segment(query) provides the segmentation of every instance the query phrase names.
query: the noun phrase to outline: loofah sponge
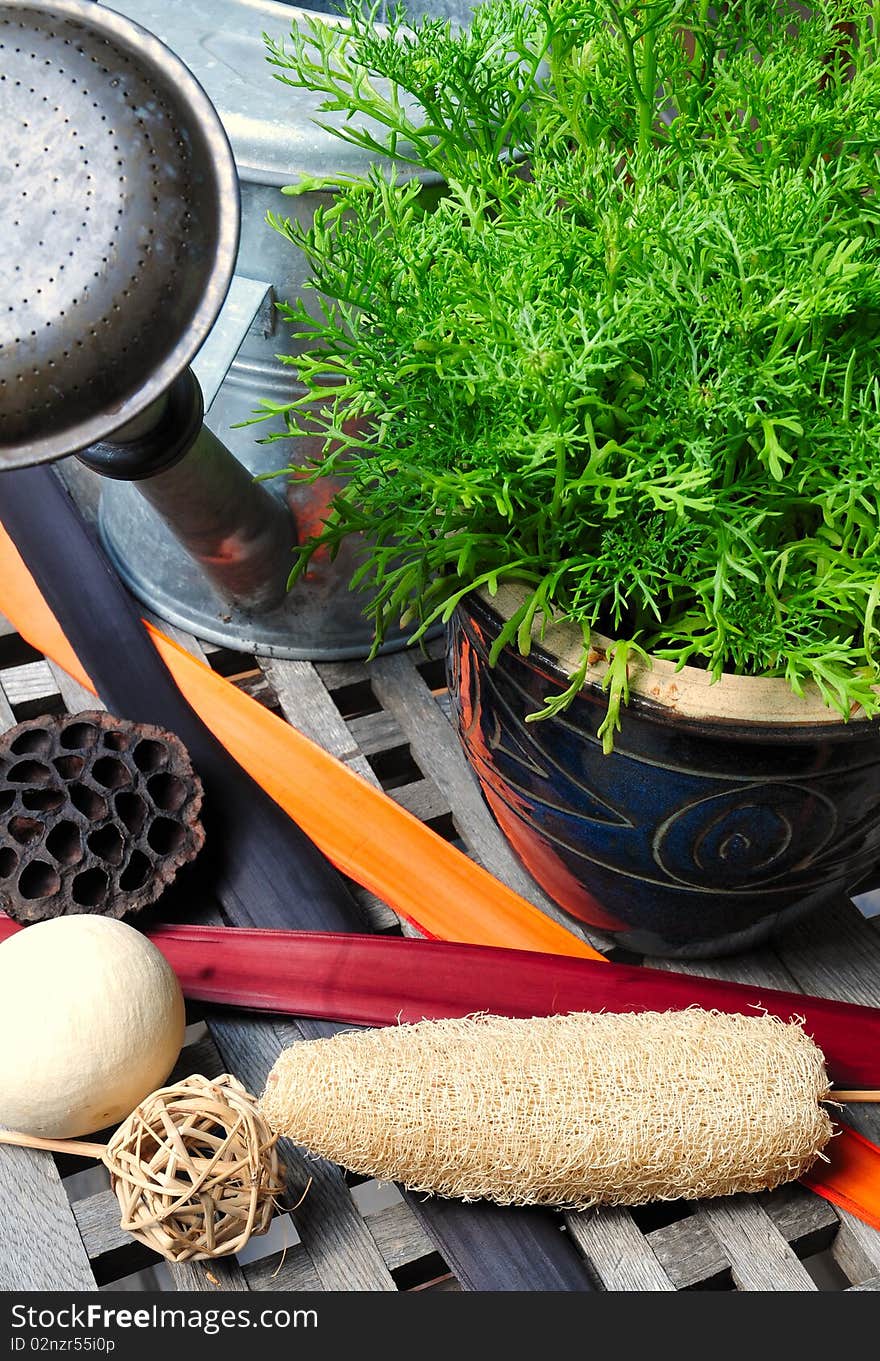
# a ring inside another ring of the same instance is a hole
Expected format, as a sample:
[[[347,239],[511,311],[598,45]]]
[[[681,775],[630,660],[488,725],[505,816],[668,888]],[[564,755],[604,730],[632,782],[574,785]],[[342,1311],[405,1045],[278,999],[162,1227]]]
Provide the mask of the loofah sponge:
[[[0,908],[20,922],[29,923],[72,913],[92,912],[120,918],[151,904],[172,880],[180,867],[195,857],[205,840],[199,817],[203,790],[179,738],[157,727],[132,723],[100,712],[84,712],[74,716],[44,717],[15,726],[0,737]]]
[[[800,1027],[769,1016],[745,1017],[690,1009],[676,1013],[586,1014],[519,1020],[494,1016],[422,1022],[300,1043],[283,1052],[270,1074],[260,1105],[272,1131],[359,1174],[399,1182],[413,1190],[466,1199],[581,1209],[598,1204],[637,1205],[655,1200],[690,1199],[769,1189],[804,1174],[832,1135],[831,1119],[819,1103],[829,1095],[822,1053]]]

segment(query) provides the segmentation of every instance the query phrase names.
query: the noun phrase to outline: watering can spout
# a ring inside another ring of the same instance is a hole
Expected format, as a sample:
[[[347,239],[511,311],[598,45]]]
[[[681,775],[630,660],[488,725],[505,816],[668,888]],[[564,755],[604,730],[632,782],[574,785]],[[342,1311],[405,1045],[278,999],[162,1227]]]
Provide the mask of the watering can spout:
[[[80,462],[103,477],[133,482],[188,554],[211,581],[223,599],[255,614],[274,609],[284,597],[294,541],[294,521],[286,507],[257,481],[203,423],[204,407],[200,385],[188,367],[179,375],[158,407],[152,426],[144,431],[142,421],[122,429],[79,455]]]

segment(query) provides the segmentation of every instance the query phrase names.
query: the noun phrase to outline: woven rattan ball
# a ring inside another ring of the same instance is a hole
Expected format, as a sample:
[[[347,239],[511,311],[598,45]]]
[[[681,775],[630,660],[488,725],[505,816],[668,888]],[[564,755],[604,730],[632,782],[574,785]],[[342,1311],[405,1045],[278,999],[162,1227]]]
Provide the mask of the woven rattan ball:
[[[179,1262],[229,1256],[241,1250],[251,1236],[267,1232],[277,1197],[284,1189],[284,1173],[275,1148],[276,1141],[257,1108],[255,1099],[229,1074],[211,1080],[198,1075],[150,1094],[116,1132],[103,1158],[122,1212],[121,1228],[169,1261]]]

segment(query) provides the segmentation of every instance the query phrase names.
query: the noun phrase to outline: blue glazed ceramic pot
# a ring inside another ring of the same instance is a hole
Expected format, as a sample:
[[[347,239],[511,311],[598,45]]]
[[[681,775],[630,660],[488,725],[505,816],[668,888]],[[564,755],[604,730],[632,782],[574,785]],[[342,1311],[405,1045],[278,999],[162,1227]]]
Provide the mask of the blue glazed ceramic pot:
[[[752,946],[784,925],[865,883],[880,861],[880,724],[856,718],[845,724],[812,693],[799,700],[784,681],[726,676],[713,687],[706,672],[686,667],[680,674],[661,660],[631,676],[631,696],[612,755],[605,756],[596,734],[605,714],[603,645],[599,638],[586,685],[569,709],[557,718],[525,723],[547,696],[564,689],[580,647],[566,626],[554,626],[526,659],[508,647],[492,669],[487,656],[504,614],[516,607],[516,592],[507,587],[492,604],[473,594],[456,611],[449,633],[447,663],[453,713],[464,748],[496,819],[527,869],[559,906],[637,953],[683,957],[721,954]]]

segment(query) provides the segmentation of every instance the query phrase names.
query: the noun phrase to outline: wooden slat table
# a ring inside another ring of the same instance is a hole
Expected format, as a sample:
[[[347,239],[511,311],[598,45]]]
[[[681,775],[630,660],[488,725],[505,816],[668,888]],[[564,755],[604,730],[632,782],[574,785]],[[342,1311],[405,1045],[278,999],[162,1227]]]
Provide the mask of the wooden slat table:
[[[313,1184],[299,1209],[278,1215],[269,1238],[253,1240],[240,1260],[169,1267],[122,1233],[103,1169],[83,1171],[83,1162],[6,1148],[0,1156],[0,1288],[7,1290],[125,1288],[196,1290],[404,1290],[461,1288],[396,1190],[358,1182],[327,1163],[306,1162],[295,1149],[285,1149],[291,1187]],[[560,916],[522,870],[486,810],[448,718],[440,641],[418,651],[379,658],[371,664],[264,661],[202,646],[179,632],[175,636],[266,706],[274,710],[544,909]],[[586,1260],[597,1285],[608,1290],[803,1290],[880,1288],[880,1235],[795,1184],[765,1196],[560,1216],[560,1225]],[[673,967],[880,1006],[880,922],[864,920],[850,903],[791,930],[771,949],[728,960]],[[232,1071],[257,1090],[269,1066],[291,1035],[283,1021],[208,1012],[191,1018],[202,1027],[181,1054],[178,1073]],[[95,699],[31,648],[0,618],[0,726],[41,714],[95,707]],[[373,930],[398,933],[402,928],[388,907],[358,887],[355,893]],[[848,1118],[868,1136],[880,1141],[880,1111],[852,1108]]]

